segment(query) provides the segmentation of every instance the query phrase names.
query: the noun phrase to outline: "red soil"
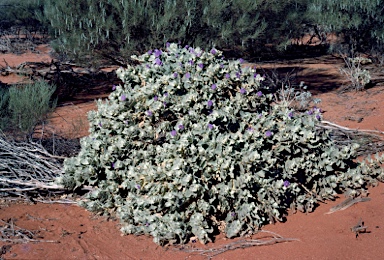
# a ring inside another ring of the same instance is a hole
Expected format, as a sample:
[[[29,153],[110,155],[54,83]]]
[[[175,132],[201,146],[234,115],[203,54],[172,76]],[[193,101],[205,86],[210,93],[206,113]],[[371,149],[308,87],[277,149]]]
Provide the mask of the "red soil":
[[[10,250],[0,250],[0,258],[9,259],[165,259],[207,259],[207,257],[192,253],[181,251],[174,247],[162,248],[153,243],[151,237],[141,236],[121,236],[118,221],[97,217],[76,205],[9,203],[0,201],[0,219],[5,220],[12,218],[17,226],[30,230],[38,230],[42,240],[52,240],[58,243],[41,242],[35,243],[13,244],[0,241],[0,246],[11,245]],[[212,258],[220,259],[381,259],[384,252],[382,244],[384,240],[384,200],[382,184],[369,190],[371,201],[356,204],[348,209],[327,215],[328,210],[342,201],[344,197],[320,205],[313,213],[307,214],[298,213],[288,216],[287,222],[264,226],[264,230],[273,231],[286,238],[296,238],[298,241],[262,246],[256,246],[244,249],[229,250]],[[299,81],[303,80],[322,102],[318,105],[324,110],[324,119],[346,127],[384,131],[384,93],[383,85],[378,84],[372,88],[359,92],[337,93],[345,80],[339,73],[338,68],[343,65],[342,60],[328,56],[317,59],[308,59],[286,63],[263,64],[262,68],[296,68]],[[87,134],[88,123],[86,119],[87,110],[96,109],[94,102],[80,103],[75,102],[58,108],[50,119],[50,130],[72,137],[83,136]],[[2,54],[0,60],[4,57],[11,66],[27,61],[50,59],[47,55],[26,54],[14,57]],[[211,243],[204,245],[189,243],[187,247],[211,249],[240,239],[229,240],[220,235]],[[359,234],[358,238],[350,229],[361,219],[367,227],[367,232]],[[3,82],[12,80],[8,77],[0,77]],[[258,239],[263,233],[252,237]]]

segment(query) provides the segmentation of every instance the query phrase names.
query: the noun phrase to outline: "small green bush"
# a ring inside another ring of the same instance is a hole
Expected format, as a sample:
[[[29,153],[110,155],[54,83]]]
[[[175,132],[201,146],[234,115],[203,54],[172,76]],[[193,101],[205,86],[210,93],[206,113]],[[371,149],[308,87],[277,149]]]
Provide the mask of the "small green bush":
[[[57,181],[73,191],[85,184],[96,187],[80,205],[92,211],[107,214],[117,214],[122,223],[122,232],[126,234],[150,234],[156,243],[163,244],[170,242],[184,243],[194,236],[204,243],[211,241],[213,235],[223,228],[228,238],[255,232],[263,224],[276,220],[283,220],[288,208],[309,212],[322,200],[335,198],[336,194],[345,191],[351,196],[357,196],[370,184],[374,184],[383,178],[383,171],[374,161],[358,163],[354,161],[356,145],[337,148],[328,134],[317,127],[321,117],[320,109],[314,108],[302,113],[293,110],[284,102],[277,102],[262,84],[263,79],[253,68],[241,66],[242,60],[230,61],[222,59],[220,51],[213,49],[209,52],[189,47],[181,48],[175,44],[169,44],[165,50],[154,50],[135,58],[140,65],[117,70],[118,74],[125,84],[116,87],[107,100],[98,102],[98,110],[90,113],[90,136],[81,139],[82,148],[78,156],[65,160],[64,167],[65,174]]]
[[[43,81],[38,81],[31,84],[15,87],[11,87],[9,90],[9,103],[8,108],[10,116],[10,126],[7,128],[15,128],[27,136],[31,136],[32,135],[37,124],[42,122],[47,114],[55,108],[56,104],[55,100],[52,101],[52,96],[56,88]]]
[[[8,88],[2,87],[0,89],[0,129],[3,130],[9,123],[9,112],[8,108],[9,100],[9,92]]]
[[[354,57],[352,58],[348,57],[344,57],[345,67],[340,68],[340,72],[347,78],[350,84],[348,87],[353,89],[356,91],[362,90],[370,83],[371,77],[369,70],[363,68],[363,65],[368,64],[373,62],[370,59],[359,56],[358,57]]]

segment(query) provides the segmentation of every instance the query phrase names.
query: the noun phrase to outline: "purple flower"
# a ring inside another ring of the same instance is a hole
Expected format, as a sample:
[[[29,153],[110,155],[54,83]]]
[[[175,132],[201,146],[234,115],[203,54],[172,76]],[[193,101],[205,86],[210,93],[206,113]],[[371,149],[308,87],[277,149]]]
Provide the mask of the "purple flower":
[[[229,79],[230,78],[230,74],[227,73],[225,76],[225,78]]]
[[[248,127],[247,129],[249,132],[253,132],[254,129],[252,127]]]
[[[185,78],[188,79],[190,78],[190,73],[188,71],[185,75]]]
[[[174,137],[177,135],[177,131],[176,130],[172,130],[170,134]]]
[[[244,61],[241,57],[239,60],[239,61],[241,65]]]
[[[163,106],[166,107],[167,103],[165,102],[163,102]]]
[[[126,95],[124,93],[121,97],[121,101],[125,101],[126,99]]]
[[[146,68],[150,69],[152,67],[148,64],[146,64]]]
[[[317,120],[321,120],[321,116],[318,114],[317,113],[316,118]]]
[[[197,65],[202,69],[203,69],[204,65],[205,64],[201,63]]]
[[[224,65],[222,64],[220,64],[220,68],[224,68]]]
[[[209,123],[207,126],[211,131],[213,129],[213,125]]]
[[[176,72],[173,73],[174,78],[177,78],[178,77],[178,73]]]
[[[165,92],[164,95],[164,97],[168,97],[169,96],[168,92]]]
[[[311,110],[307,111],[307,113],[308,115],[312,115],[314,113],[312,112],[314,111]]]
[[[189,45],[185,45],[185,49],[188,49],[189,47]]]
[[[208,100],[207,104],[209,108],[210,107],[213,105],[213,101],[212,100]]]
[[[182,69],[184,65],[180,62],[179,64]]]
[[[178,127],[181,131],[182,129],[183,131],[184,127],[183,125],[179,125]]]
[[[261,91],[259,91],[256,93],[258,97],[261,97],[263,95]]]
[[[200,52],[201,53],[196,53],[196,56],[199,57],[203,54]]]
[[[293,112],[292,111],[288,113],[288,116],[290,119],[293,118]]]
[[[155,102],[156,101],[158,101],[158,96],[156,94],[154,97]]]
[[[146,112],[148,116],[152,116],[153,115],[152,111],[149,110],[147,111]]]
[[[265,136],[268,137],[272,136],[273,133],[272,132],[268,130],[268,131],[265,132]]]
[[[147,221],[145,225],[146,226],[148,227],[150,225]]]
[[[115,163],[112,163],[111,166],[112,169],[115,169]]]
[[[100,121],[98,125],[100,126],[98,127],[102,127],[102,123]]]
[[[231,212],[231,216],[233,217],[237,215],[236,214],[235,212]]]
[[[112,91],[116,90],[116,85],[113,85],[112,87]]]
[[[239,78],[241,77],[241,73],[240,72],[236,72],[236,77]]]
[[[256,73],[255,73],[254,76],[254,78],[256,78],[260,75]]]
[[[241,94],[245,94],[246,92],[245,88],[241,88],[240,91]]]
[[[136,189],[141,189],[141,186],[138,184],[135,185]]]
[[[162,55],[162,51],[157,49],[155,51],[155,56],[156,58]]]
[[[168,48],[170,47],[170,43],[168,41],[166,44],[167,49]]]
[[[290,184],[291,183],[287,180],[285,180],[283,184],[285,186],[283,187],[288,187]]]
[[[156,65],[161,66],[162,65],[162,61],[158,58],[157,57],[154,61]]]
[[[216,84],[212,84],[211,89],[214,90],[217,88]]]
[[[148,50],[147,54],[148,53],[150,55],[154,52],[152,50]]]
[[[193,65],[194,63],[194,61],[192,60],[187,61],[191,64],[189,65]]]
[[[214,49],[211,49],[210,53],[214,55],[217,53],[216,49],[212,48]]]

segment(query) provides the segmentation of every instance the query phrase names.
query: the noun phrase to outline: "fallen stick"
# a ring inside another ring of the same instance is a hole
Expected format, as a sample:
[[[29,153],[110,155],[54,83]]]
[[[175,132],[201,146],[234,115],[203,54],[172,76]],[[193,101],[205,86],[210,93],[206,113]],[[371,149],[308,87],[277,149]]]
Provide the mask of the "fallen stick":
[[[377,130],[361,129],[354,129],[342,126],[331,122],[322,120],[321,123],[329,125],[333,127],[333,128],[345,130],[347,131],[358,132],[374,133],[384,135],[384,132],[382,131]],[[326,126],[322,126],[322,127],[327,128]]]
[[[359,202],[363,202],[370,201],[371,199],[367,197],[359,198],[354,198],[350,197],[348,198],[339,204],[331,208],[329,212],[325,213],[326,214],[331,214],[337,211],[345,210],[346,209]]]
[[[291,238],[285,238],[273,232],[264,230],[260,230],[259,233],[267,233],[272,235],[272,238],[266,239],[260,238],[262,239],[257,239],[243,240],[235,241],[226,245],[221,246],[214,248],[209,249],[187,248],[184,247],[178,248],[179,250],[190,253],[197,253],[201,255],[207,256],[209,259],[213,257],[223,253],[227,251],[242,248],[246,248],[256,246],[260,246],[271,245],[279,243],[295,241],[299,241],[299,239]]]

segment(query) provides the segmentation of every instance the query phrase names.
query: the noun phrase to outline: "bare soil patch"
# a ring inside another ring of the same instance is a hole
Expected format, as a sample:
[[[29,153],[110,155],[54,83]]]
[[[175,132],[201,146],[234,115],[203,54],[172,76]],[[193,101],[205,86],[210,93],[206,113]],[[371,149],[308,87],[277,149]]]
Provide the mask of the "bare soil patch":
[[[177,247],[160,247],[153,243],[151,237],[141,236],[120,236],[119,224],[116,220],[97,217],[76,205],[32,203],[10,203],[3,200],[0,204],[0,220],[14,224],[21,228],[36,231],[35,238],[42,242],[14,243],[0,239],[0,258],[7,259],[160,259],[208,259],[197,252],[186,252]],[[290,215],[285,223],[265,226],[263,229],[277,233],[285,238],[296,238],[298,241],[230,250],[216,256],[212,259],[380,259],[384,253],[382,242],[384,238],[384,204],[383,184],[369,190],[371,200],[363,203],[358,203],[342,211],[326,214],[330,209],[343,201],[343,195],[338,199],[319,206],[313,213],[307,214],[298,213]],[[375,84],[365,91],[341,93],[345,80],[338,71],[343,64],[342,59],[328,55],[315,58],[309,58],[279,62],[259,63],[255,65],[261,70],[276,70],[282,73],[292,73],[297,82],[304,81],[312,93],[323,101],[319,105],[324,111],[324,119],[349,128],[379,130],[384,132],[384,89],[381,80],[382,68],[372,68]],[[105,98],[111,86],[85,91],[71,99],[59,104],[55,112],[50,115],[46,131],[71,138],[86,136],[88,132],[87,112],[96,109],[94,99]],[[27,61],[50,61],[49,50],[46,45],[40,53],[28,53],[21,55],[0,54],[0,63],[5,59],[9,65],[15,66]],[[184,249],[202,249],[211,250],[242,239],[240,238],[228,240],[221,235],[212,243],[205,245],[190,243]],[[352,228],[359,224],[360,219],[367,228],[357,236]],[[0,77],[0,81],[11,83],[19,79],[4,75]],[[268,234],[261,233],[251,238],[257,239]]]

